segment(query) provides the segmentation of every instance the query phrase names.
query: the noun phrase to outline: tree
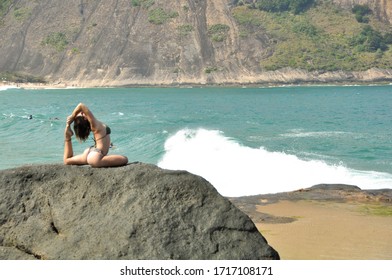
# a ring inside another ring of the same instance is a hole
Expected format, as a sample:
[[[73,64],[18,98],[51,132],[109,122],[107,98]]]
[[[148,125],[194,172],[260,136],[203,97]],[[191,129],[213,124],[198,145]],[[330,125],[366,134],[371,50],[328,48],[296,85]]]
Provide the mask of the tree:
[[[386,39],[380,32],[375,30],[369,25],[365,25],[362,30],[361,33],[353,38],[352,43],[355,47],[356,45],[360,51],[371,52],[376,52],[377,50],[386,51],[388,48],[386,41]]]
[[[288,2],[291,4],[289,6],[291,11],[292,11],[296,14],[298,14],[308,9],[314,2],[314,0],[293,0]]]
[[[314,2],[314,0],[258,0],[256,4],[256,7],[261,10],[263,10],[269,12],[278,12],[291,11],[296,14],[300,13],[304,11],[310,7]]]
[[[368,23],[369,21],[369,17],[368,17],[372,12],[368,5],[360,5],[358,4],[353,7],[352,11],[355,15],[356,20],[361,23]]]

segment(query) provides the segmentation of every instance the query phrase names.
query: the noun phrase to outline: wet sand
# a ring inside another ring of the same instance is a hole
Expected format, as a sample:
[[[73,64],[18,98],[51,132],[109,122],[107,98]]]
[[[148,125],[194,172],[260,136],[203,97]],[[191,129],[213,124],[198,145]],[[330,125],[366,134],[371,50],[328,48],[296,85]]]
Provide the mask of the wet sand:
[[[384,216],[372,214],[366,211],[367,207],[378,209],[379,204],[366,204],[354,202],[326,202],[310,200],[311,201],[301,200],[296,201],[282,200],[275,203],[256,206],[256,211],[280,217],[290,217],[296,219],[292,222],[282,223],[255,222],[259,230],[267,240],[269,244],[279,252],[281,259],[288,260],[392,260],[392,218],[390,214]]]

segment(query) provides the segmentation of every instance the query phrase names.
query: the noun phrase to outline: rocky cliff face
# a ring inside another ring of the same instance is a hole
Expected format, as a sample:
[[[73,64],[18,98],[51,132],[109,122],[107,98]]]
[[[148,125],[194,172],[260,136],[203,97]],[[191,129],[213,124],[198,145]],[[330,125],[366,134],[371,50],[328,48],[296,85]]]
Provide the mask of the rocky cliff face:
[[[222,78],[232,79],[239,73],[257,66],[257,62],[250,59],[242,66],[244,60],[238,58],[248,53],[249,48],[245,45],[241,45],[234,33],[238,32],[225,0],[212,1],[208,0],[157,1],[139,1],[119,0],[115,1],[87,0],[57,1],[18,1],[6,16],[0,31],[2,35],[0,62],[0,71],[26,71],[53,81],[63,80],[79,84],[90,83],[97,85],[106,85],[192,83],[206,82],[214,78],[205,72],[216,67],[221,67],[226,69]],[[208,36],[208,26],[217,23],[230,25],[229,40],[214,44]],[[13,12],[16,6],[24,15],[16,19]],[[153,7],[149,7],[147,3],[153,3]],[[236,54],[243,46],[245,49]],[[262,49],[258,43],[256,49]]]
[[[233,1],[223,0],[182,0],[174,1],[154,0],[120,0],[104,1],[100,0],[38,1],[18,0],[13,2],[4,12],[0,25],[0,72],[17,72],[42,77],[51,82],[83,86],[117,86],[150,84],[157,85],[195,84],[287,82],[324,82],[324,77],[318,73],[300,73],[288,69],[277,72],[266,72],[261,68],[260,61],[268,55],[268,46],[272,44],[270,36],[261,29],[251,31],[255,35],[245,39],[230,10]],[[355,3],[369,3],[383,19],[391,21],[391,4],[384,0],[335,0],[334,2],[347,7]],[[376,76],[368,79],[372,81],[392,80],[391,72],[378,71]],[[335,81],[347,81],[346,76],[354,76],[357,74],[334,72]]]
[[[260,234],[251,220],[226,199],[219,195],[209,183],[200,177],[182,171],[165,171],[155,166],[138,163],[119,168],[105,169],[58,165],[48,165],[25,167],[0,171],[0,259],[278,259],[279,255]]]

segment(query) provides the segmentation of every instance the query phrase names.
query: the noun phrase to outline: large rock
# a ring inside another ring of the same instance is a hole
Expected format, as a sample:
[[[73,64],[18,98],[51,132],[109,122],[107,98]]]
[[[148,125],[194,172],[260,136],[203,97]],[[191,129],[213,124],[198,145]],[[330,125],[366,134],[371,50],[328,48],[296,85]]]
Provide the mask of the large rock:
[[[249,218],[221,195],[204,179],[186,172],[163,170],[153,165],[137,163],[119,168],[95,169],[88,167],[53,165],[32,166],[0,171],[0,259],[278,259],[279,255],[266,241]]]

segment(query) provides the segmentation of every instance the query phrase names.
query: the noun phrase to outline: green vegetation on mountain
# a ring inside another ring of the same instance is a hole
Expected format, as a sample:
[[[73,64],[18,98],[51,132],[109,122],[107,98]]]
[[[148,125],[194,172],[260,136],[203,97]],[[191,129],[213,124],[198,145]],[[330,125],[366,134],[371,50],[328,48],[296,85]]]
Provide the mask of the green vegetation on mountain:
[[[65,50],[68,44],[68,41],[65,33],[61,32],[56,32],[48,35],[41,43],[42,45],[46,46],[50,46],[54,48],[59,52]]]
[[[263,10],[269,12],[281,12],[290,11],[296,14],[300,13],[304,11],[314,3],[314,0],[256,0],[255,7],[259,8],[257,9]]]
[[[211,37],[212,41],[218,42],[222,42],[223,41],[227,38],[227,34],[230,29],[230,27],[224,24],[216,24],[209,26],[208,31],[209,36]]]
[[[188,24],[183,24],[185,25],[179,25],[177,29],[181,37],[189,35],[193,30],[194,32],[194,27],[192,25]]]
[[[14,12],[14,16],[17,21],[22,21],[30,15],[30,12],[28,8],[22,8],[16,7],[18,8],[15,8]]]
[[[369,22],[369,16],[372,12],[368,5],[355,5],[352,10],[352,11],[355,15],[355,19],[356,18],[358,22],[367,23]]]
[[[6,72],[1,72],[0,75],[0,81],[5,81],[17,83],[45,83],[47,82],[44,78],[26,74],[9,72],[8,71]]]
[[[168,20],[179,16],[178,12],[174,11],[166,11],[162,8],[159,7],[159,8],[152,9],[149,13],[148,18],[149,22],[155,24],[159,25],[164,23]]]
[[[295,1],[300,9],[291,8],[287,5],[278,7],[272,4],[277,3],[287,3],[292,1],[264,1],[260,0],[248,5],[242,5],[241,1],[237,2],[237,7],[233,9],[233,14],[238,23],[243,34],[250,37],[255,30],[262,29],[269,38],[268,47],[268,56],[260,61],[261,67],[266,70],[275,70],[289,67],[311,71],[360,71],[375,67],[386,69],[392,68],[392,39],[391,26],[379,21],[371,12],[367,6],[356,5],[352,11],[342,9],[326,1],[317,2],[311,1]],[[266,10],[266,3],[274,7]]]
[[[2,17],[8,10],[13,1],[11,0],[0,0],[0,17]]]
[[[147,9],[151,7],[151,6],[155,4],[155,1],[153,0],[131,0],[132,7],[133,6],[137,7],[140,6],[144,8],[148,8]]]

